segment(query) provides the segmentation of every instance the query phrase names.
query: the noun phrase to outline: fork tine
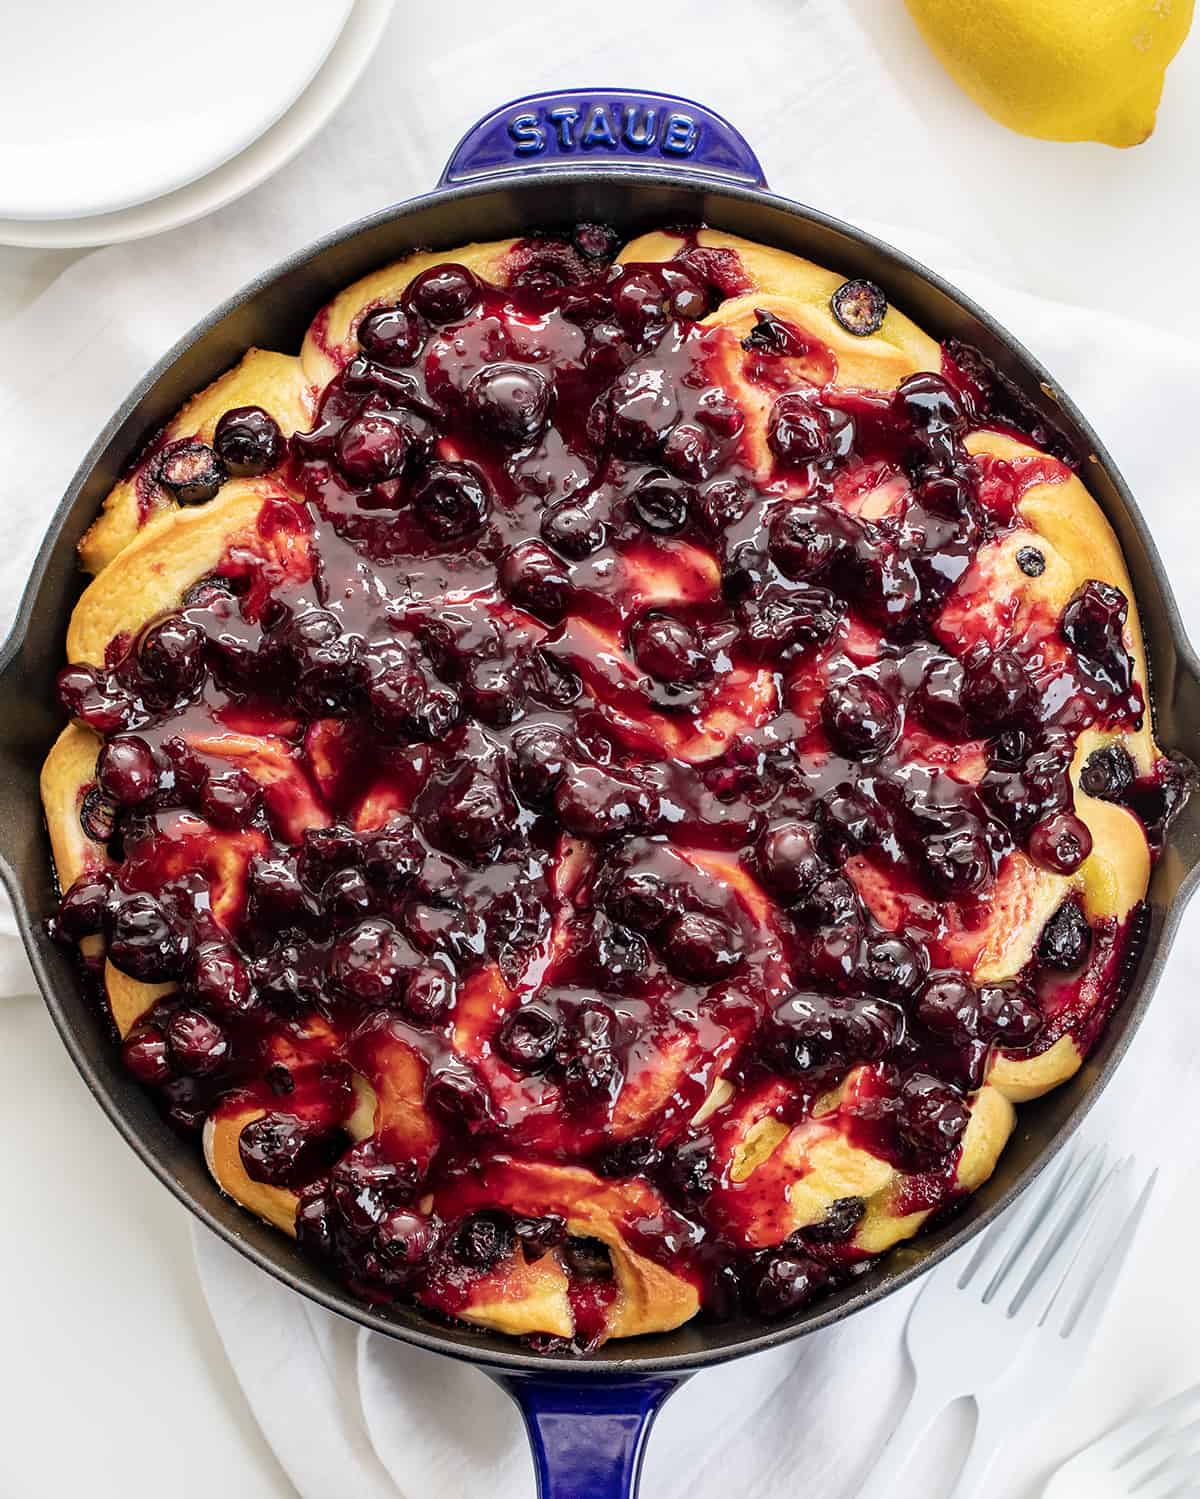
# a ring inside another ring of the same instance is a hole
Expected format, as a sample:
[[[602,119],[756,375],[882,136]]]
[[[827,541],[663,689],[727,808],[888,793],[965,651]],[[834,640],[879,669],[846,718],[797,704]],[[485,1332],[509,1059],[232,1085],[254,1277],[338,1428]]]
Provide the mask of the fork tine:
[[[1118,1181],[1123,1181],[1132,1167],[1132,1157],[1126,1157],[1110,1167],[1090,1197],[1080,1205],[1068,1209],[1068,1218],[1058,1242],[1046,1255],[1043,1269],[1054,1266],[1053,1288],[1038,1318],[1038,1326],[1044,1326],[1056,1309],[1060,1298],[1074,1292],[1078,1302],[1082,1294],[1074,1291],[1078,1285],[1089,1289],[1102,1274],[1107,1260],[1107,1251],[1118,1230],[1118,1222],[1114,1215],[1120,1212],[1121,1194],[1112,1190]],[[1035,1287],[1031,1280],[1027,1290],[1022,1286],[1021,1303],[1031,1295]]]
[[[1194,1433],[1200,1426],[1200,1410],[1193,1414],[1200,1400],[1200,1384],[1195,1384],[1159,1404],[1123,1422],[1093,1445],[1095,1453],[1115,1470],[1129,1465],[1175,1433]],[[1183,1427],[1175,1423],[1180,1416],[1186,1419]]]
[[[1129,1492],[1137,1499],[1168,1499],[1195,1481],[1200,1460],[1200,1453],[1193,1449],[1171,1457],[1166,1457],[1156,1466],[1131,1484]]]
[[[1084,1348],[1089,1343],[1112,1296],[1146,1213],[1149,1202],[1157,1184],[1158,1174],[1156,1170],[1151,1173],[1129,1212],[1120,1224],[1107,1236],[1096,1235],[1096,1250],[1092,1262],[1097,1268],[1095,1273],[1083,1279],[1080,1292],[1068,1309],[1060,1325],[1060,1335],[1065,1338],[1081,1337]]]
[[[976,1276],[999,1257],[1002,1274],[1017,1256],[1067,1182],[1090,1152],[1081,1157],[1073,1141],[1064,1152],[1056,1170],[1027,1194],[1024,1200],[1011,1209],[983,1236],[970,1261],[957,1281],[957,1289],[965,1289]]]
[[[1176,1418],[1186,1413],[1200,1401],[1200,1383],[1197,1383],[1120,1425],[1095,1445],[1095,1453],[1110,1461],[1113,1468],[1120,1468],[1142,1453],[1148,1445],[1162,1434],[1173,1428]],[[1200,1418],[1198,1414],[1182,1430],[1191,1430]]]
[[[1093,1216],[1096,1204],[1111,1182],[1112,1170],[1098,1188],[1108,1153],[1101,1147],[1088,1155],[1069,1184],[1069,1191],[1055,1203],[1052,1211],[1035,1231],[1038,1242],[1037,1253],[1007,1307],[1008,1316],[1016,1316],[1050,1267],[1066,1259],[1068,1273],[1072,1260],[1086,1240],[1086,1228]],[[996,1280],[985,1295],[985,1301],[1001,1287]]]

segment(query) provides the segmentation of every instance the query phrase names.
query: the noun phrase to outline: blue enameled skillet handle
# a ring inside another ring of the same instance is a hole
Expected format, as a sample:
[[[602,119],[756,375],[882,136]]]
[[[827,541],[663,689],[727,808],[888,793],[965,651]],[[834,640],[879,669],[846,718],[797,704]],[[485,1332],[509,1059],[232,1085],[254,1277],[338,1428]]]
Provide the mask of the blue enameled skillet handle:
[[[661,1404],[683,1381],[678,1377],[623,1377],[497,1374],[493,1375],[517,1404],[524,1418],[533,1453],[539,1499],[636,1499],[647,1436]]]
[[[766,188],[765,177],[754,152],[733,125],[710,109],[677,96],[633,90],[597,89],[530,95],[493,110],[467,132],[452,153],[438,185],[455,186],[514,172],[612,164],[668,169],[685,177],[703,177],[724,183]]]

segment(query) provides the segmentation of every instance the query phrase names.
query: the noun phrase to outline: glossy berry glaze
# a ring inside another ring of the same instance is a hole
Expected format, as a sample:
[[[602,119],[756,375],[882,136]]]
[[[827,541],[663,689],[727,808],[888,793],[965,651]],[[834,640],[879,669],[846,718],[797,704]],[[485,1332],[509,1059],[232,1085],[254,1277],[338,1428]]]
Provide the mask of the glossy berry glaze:
[[[254,1105],[239,1151],[251,1179],[300,1191],[299,1239],[363,1297],[410,1298],[452,1317],[495,1266],[556,1252],[567,1272],[578,1347],[598,1341],[616,1288],[604,1245],[566,1232],[575,1189],[534,1190],[538,1162],[585,1166],[629,1246],[698,1286],[706,1315],[786,1314],[867,1263],[850,1243],[866,1204],[845,1197],[802,1234],[772,1238],[770,1189],[731,1180],[729,1133],[748,1113],[795,1125],[855,1067],[840,1113],[849,1140],[905,1172],[904,1212],[951,1206],[968,1101],[997,1053],[1036,1055],[1069,1031],[1086,1051],[1118,997],[1136,923],[1089,923],[1073,895],[1049,918],[1028,967],[1008,983],[977,988],[967,976],[1016,850],[1065,875],[1091,850],[1067,774],[1077,736],[1088,727],[1134,728],[1146,710],[1123,639],[1127,601],[1103,582],[1081,586],[1061,616],[1035,610],[1011,640],[969,581],[982,551],[1017,527],[1022,493],[1070,474],[1059,458],[970,459],[963,442],[972,429],[1020,427],[1025,412],[969,349],[887,393],[839,388],[832,351],[765,311],[742,343],[744,388],[727,379],[728,331],[698,321],[745,287],[736,258],[681,237],[672,263],[612,266],[613,237],[587,225],[571,241],[528,240],[504,291],[451,264],[433,269],[358,327],[358,350],[323,393],[314,429],[293,438],[276,497],[172,615],[111,648],[108,672],[68,667],[61,685],[67,709],[108,738],[80,815],[111,861],[68,892],[56,924],[73,941],[102,931],[109,960],[132,978],[176,984],[125,1041],[125,1060],[181,1129]],[[189,503],[206,503],[227,475],[263,472],[280,457],[269,419],[251,409],[225,420],[213,462],[178,460]],[[1141,781],[1119,743],[1088,761],[1085,789],[1136,810],[1156,847],[1183,783],[1167,761]],[[751,462],[744,390],[768,401],[769,474]],[[374,1135],[352,1142],[356,1074],[381,1100]],[[1046,566],[1032,531],[1017,563],[1031,579]],[[843,302],[877,327],[877,288]],[[730,1085],[694,1125],[718,1078]]]

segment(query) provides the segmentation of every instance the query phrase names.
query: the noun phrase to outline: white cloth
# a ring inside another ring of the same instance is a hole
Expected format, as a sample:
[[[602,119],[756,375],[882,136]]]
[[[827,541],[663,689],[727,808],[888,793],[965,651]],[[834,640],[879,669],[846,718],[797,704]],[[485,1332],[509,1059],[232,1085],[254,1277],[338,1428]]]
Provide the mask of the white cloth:
[[[304,155],[262,190],[206,221],[153,241],[93,253],[70,267],[36,302],[0,330],[0,626],[7,623],[46,520],[83,452],[131,384],[205,311],[272,260],[340,222],[431,186],[458,131],[504,96],[562,83],[644,81],[704,99],[746,129],[775,187],[855,219],[889,218],[879,232],[938,268],[993,311],[1046,362],[1103,434],[1151,523],[1195,639],[1200,639],[1200,556],[1194,544],[1194,458],[1189,450],[1200,357],[1185,337],[1007,287],[1038,272],[1037,254],[1016,257],[979,211],[960,219],[951,209],[970,195],[971,164],[954,147],[942,152],[913,103],[933,74],[899,88],[852,16],[870,17],[873,2],[752,0],[734,13],[719,0],[703,0],[675,14],[670,60],[645,77],[661,14],[570,8],[539,14],[533,46],[527,7],[438,6],[400,15],[355,99]],[[199,1229],[196,1259],[217,1330],[261,1428],[303,1499],[529,1495],[533,1481],[524,1436],[508,1400],[479,1372],[361,1332],[300,1300]],[[661,1499],[739,1494],[744,1499],[806,1493],[848,1498],[899,1405],[905,1381],[900,1335],[908,1297],[898,1297],[822,1336],[697,1377],[666,1405],[650,1446],[644,1491]],[[1120,1411],[1134,1384],[1147,1400],[1187,1381],[1196,1320],[1185,1306],[1173,1317],[1153,1301],[1155,1256],[1172,1253],[1181,1222],[1167,1183],[1121,1293],[1138,1315],[1115,1313],[1097,1345],[1083,1400],[1060,1411],[1057,1425],[1015,1444],[999,1494],[1030,1495],[1037,1476]],[[1088,1134],[1183,1165],[1194,1159],[1197,1035],[1188,1004],[1200,975],[1200,924],[1187,921],[1145,1030],[1089,1125]],[[910,1492],[943,1493],[967,1428],[961,1421],[933,1441]],[[0,993],[27,993],[33,984],[4,919],[0,934]],[[789,42],[736,49],[737,69],[719,40],[733,26],[753,39],[756,25]],[[1171,1343],[1173,1368],[1159,1370],[1138,1339],[1145,1324]],[[1189,316],[1191,293],[1178,286],[1171,304]],[[1063,293],[1070,269],[1056,261],[1052,284]],[[969,224],[969,246],[951,244],[957,222]],[[934,223],[947,239],[924,235],[913,223]],[[1141,1101],[1155,1099],[1152,1124]]]

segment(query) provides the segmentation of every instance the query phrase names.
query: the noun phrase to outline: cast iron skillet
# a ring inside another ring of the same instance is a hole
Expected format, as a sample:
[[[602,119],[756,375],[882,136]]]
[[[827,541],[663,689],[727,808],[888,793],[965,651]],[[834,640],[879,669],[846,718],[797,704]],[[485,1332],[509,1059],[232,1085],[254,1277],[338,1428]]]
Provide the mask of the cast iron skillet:
[[[295,351],[316,309],[348,282],[415,247],[447,247],[592,219],[613,223],[626,237],[666,223],[698,220],[873,280],[935,337],[956,336],[979,347],[1089,454],[1082,475],[1117,531],[1131,574],[1148,641],[1159,742],[1168,750],[1192,750],[1200,727],[1200,664],[1187,642],[1159,557],[1126,485],[1086,421],[1038,363],[983,311],[919,264],[845,224],[769,193],[753,151],[727,122],[701,106],[663,95],[604,90],[520,99],[485,118],[459,144],[436,191],[348,226],[266,272],[200,323],[139,383],[88,452],[50,526],[0,663],[0,868],[51,1015],[86,1083],[120,1132],[162,1182],[209,1228],[291,1288],[371,1329],[475,1364],[501,1382],[521,1407],[530,1434],[543,1497],[633,1495],[649,1423],[666,1395],[696,1369],[784,1342],[869,1306],[960,1246],[1014,1199],[1072,1133],[1115,1068],[1145,1012],[1200,863],[1200,797],[1181,814],[1150,882],[1148,935],[1127,996],[1095,1053],[1071,1083],[1019,1111],[1019,1125],[993,1177],[954,1221],[889,1255],[871,1273],[783,1325],[736,1321],[606,1346],[589,1360],[533,1355],[497,1335],[437,1325],[414,1307],[367,1308],[300,1254],[292,1243],[218,1194],[195,1149],[166,1127],[141,1089],[127,1076],[98,1016],[83,1002],[75,962],[46,938],[41,922],[55,904],[54,881],[38,794],[38,769],[61,722],[53,691],[69,613],[80,589],[75,544],[133,453],[188,397],[236,361],[250,344]]]

